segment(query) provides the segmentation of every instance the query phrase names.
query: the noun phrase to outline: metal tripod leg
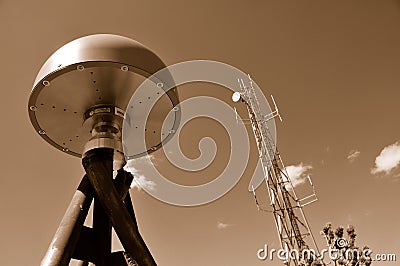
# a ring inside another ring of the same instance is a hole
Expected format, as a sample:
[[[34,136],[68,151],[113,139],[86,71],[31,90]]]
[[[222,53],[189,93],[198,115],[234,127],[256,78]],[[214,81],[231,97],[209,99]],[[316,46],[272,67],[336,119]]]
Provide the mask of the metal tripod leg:
[[[102,205],[104,210],[111,222],[122,244],[130,256],[132,256],[139,266],[157,266],[150,252],[138,233],[137,225],[133,221],[128,211],[120,197],[112,181],[112,166],[114,150],[107,148],[98,148],[88,152],[82,161],[85,170],[95,192],[97,198]]]
[[[77,244],[71,257],[81,261],[92,262],[97,265],[118,266],[127,266],[123,254],[111,253],[110,246],[111,241],[110,236],[111,235],[109,218],[105,213],[98,199],[95,197],[94,201],[93,228],[84,226],[81,231]],[[125,198],[129,190],[133,178],[132,174],[128,173],[121,169],[113,181],[114,186],[118,192],[121,201]],[[116,264],[117,260],[121,263]]]
[[[146,246],[145,242],[144,242],[143,238],[142,238],[137,226],[136,219],[132,202],[130,195],[131,194],[127,194],[125,198],[124,203],[126,207],[126,208],[130,215],[133,222],[135,223],[136,229],[137,230],[136,233],[139,239],[140,244],[144,246]]]
[[[64,266],[69,264],[73,252],[81,230],[91,204],[93,197],[92,189],[89,181],[86,175],[85,175],[73,197],[56,233],[44,258],[41,263],[42,266]]]
[[[93,232],[95,236],[96,245],[96,249],[95,262],[96,266],[103,266],[110,265],[111,245],[111,233],[112,227],[110,221],[98,199],[95,197],[94,213],[93,214]],[[118,171],[118,173],[113,183],[118,193],[120,199],[123,200],[127,196],[133,176],[122,169]]]
[[[111,253],[111,235],[112,229],[111,224],[99,201],[95,198],[94,202],[93,217],[93,231],[95,238],[96,253],[95,260],[95,266],[106,266],[108,260]]]

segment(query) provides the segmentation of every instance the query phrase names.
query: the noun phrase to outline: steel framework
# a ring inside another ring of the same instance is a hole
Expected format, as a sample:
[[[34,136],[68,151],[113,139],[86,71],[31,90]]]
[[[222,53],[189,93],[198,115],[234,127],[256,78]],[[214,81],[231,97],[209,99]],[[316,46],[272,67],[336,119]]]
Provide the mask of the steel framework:
[[[99,148],[89,151],[82,160],[86,173],[79,185],[41,264],[45,266],[62,266],[69,265],[71,259],[81,260],[83,266],[91,262],[98,266],[123,266],[128,265],[155,266],[156,263],[141,236],[139,232],[129,191],[133,176],[123,169],[119,170],[117,176],[113,180],[113,160],[114,150],[109,148]],[[126,252],[111,252],[111,230],[113,226]],[[94,199],[93,228],[84,226],[84,222],[93,199]]]
[[[299,199],[296,194],[294,187],[284,165],[268,126],[266,122],[277,117],[282,121],[277,108],[273,97],[271,96],[276,110],[269,114],[263,114],[257,97],[254,88],[252,78],[248,76],[247,86],[242,78],[238,80],[240,87],[240,95],[242,99],[246,104],[249,118],[256,141],[259,154],[259,159],[262,166],[265,183],[267,187],[271,209],[273,215],[279,238],[281,247],[286,250],[297,250],[301,254],[305,250],[310,250],[309,239],[314,247],[316,252],[316,257],[319,257],[319,251],[305,215],[302,207],[317,200],[315,193],[303,199]],[[299,256],[300,259],[290,257],[284,264],[287,265],[309,265],[316,259]],[[255,192],[253,186],[253,194],[256,200],[257,207],[260,209]],[[305,200],[309,200],[308,202],[304,203]]]

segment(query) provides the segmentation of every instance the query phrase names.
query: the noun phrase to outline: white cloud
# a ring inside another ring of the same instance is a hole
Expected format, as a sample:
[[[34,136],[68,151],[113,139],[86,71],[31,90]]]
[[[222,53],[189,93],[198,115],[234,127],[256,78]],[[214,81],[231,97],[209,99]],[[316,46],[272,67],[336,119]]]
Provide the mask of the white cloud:
[[[143,188],[154,191],[156,188],[156,183],[152,181],[147,179],[145,176],[141,175],[134,175],[134,178],[131,185],[131,188],[136,188],[140,190]]]
[[[396,142],[396,143],[390,145],[384,148],[379,155],[379,156],[376,157],[375,162],[375,166],[371,171],[372,174],[376,174],[381,172],[385,172],[385,174],[388,174],[400,164],[400,142]]]
[[[144,188],[148,189],[149,190],[155,190],[156,188],[156,183],[148,179],[145,175],[141,174],[139,170],[140,166],[140,165],[153,163],[152,158],[153,160],[153,155],[146,155],[148,156],[141,157],[137,159],[129,160],[124,168],[126,171],[131,172],[134,177],[133,182],[132,180],[131,188],[136,188],[140,190]]]
[[[149,155],[144,156],[134,159],[129,160],[126,167],[137,167],[144,164],[150,164],[157,165],[157,162],[161,160],[157,158],[152,154],[147,154]]]
[[[227,228],[233,226],[233,224],[229,224],[221,222],[218,222],[217,225],[217,229],[222,230]]]
[[[360,156],[360,151],[356,150],[351,150],[348,155],[347,158],[351,164],[353,162]]]
[[[303,183],[307,180],[307,175],[305,174],[308,170],[312,169],[312,166],[310,165],[303,165],[303,163],[298,164],[300,165],[291,165],[286,167],[286,170],[290,179],[292,183],[293,187],[295,187]]]

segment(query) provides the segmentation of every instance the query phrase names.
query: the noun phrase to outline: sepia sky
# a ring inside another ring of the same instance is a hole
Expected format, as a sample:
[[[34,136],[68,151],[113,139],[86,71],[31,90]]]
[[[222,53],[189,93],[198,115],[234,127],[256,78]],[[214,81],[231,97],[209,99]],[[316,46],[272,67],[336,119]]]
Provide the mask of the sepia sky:
[[[376,253],[396,253],[400,261],[400,215],[398,210],[400,182],[400,104],[400,0],[386,0],[220,1],[92,1],[23,1],[0,0],[1,112],[5,120],[1,132],[2,145],[0,189],[0,264],[7,266],[39,265],[75,190],[84,173],[79,159],[62,153],[41,139],[32,127],[28,117],[27,104],[33,82],[42,64],[59,47],[76,38],[95,33],[119,34],[137,40],[154,51],[169,65],[187,60],[206,59],[227,63],[249,73],[266,95],[275,95],[284,123],[277,122],[278,146],[282,157],[300,183],[306,173],[311,176],[320,200],[304,209],[320,248],[324,248],[324,241],[319,232],[327,221],[335,226],[353,224],[356,228],[358,246],[368,245]],[[177,207],[160,202],[135,187],[131,191],[140,231],[159,266],[282,265],[277,261],[258,261],[256,252],[266,244],[273,248],[279,248],[278,237],[271,213],[257,212],[252,194],[246,191],[258,159],[254,140],[250,138],[252,151],[248,166],[238,184],[225,196],[207,205],[196,207]],[[204,171],[193,173],[173,169],[160,151],[155,152],[152,159],[168,178],[182,184],[203,184],[215,178],[223,169],[231,150],[228,136],[221,125],[213,121],[197,119],[182,130],[182,150],[189,158],[199,157],[198,142],[205,136],[213,137],[218,147],[216,160]],[[213,96],[226,102],[246,116],[245,108],[230,101],[230,92],[222,87],[191,83],[178,89],[182,100],[201,95]],[[142,179],[146,179],[145,163],[137,160],[135,167]],[[257,190],[259,200],[267,206],[265,187]],[[376,262],[372,265],[391,266],[397,262]],[[297,188],[306,191],[308,183],[303,183]]]

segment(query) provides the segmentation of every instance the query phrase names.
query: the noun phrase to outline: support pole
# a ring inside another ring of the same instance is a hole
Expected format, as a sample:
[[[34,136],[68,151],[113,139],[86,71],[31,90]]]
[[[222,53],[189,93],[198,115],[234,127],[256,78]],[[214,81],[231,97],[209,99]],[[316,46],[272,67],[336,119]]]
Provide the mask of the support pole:
[[[46,254],[41,263],[42,266],[65,266],[69,264],[73,252],[81,230],[91,204],[93,197],[92,190],[87,175],[85,175],[73,197],[69,206],[49,247]]]
[[[103,214],[106,215],[100,203],[96,197],[94,201],[95,207],[97,203],[97,213],[95,209],[93,221],[94,227],[91,228],[83,226],[77,243],[73,253],[72,258],[82,261],[92,262],[96,264],[96,266],[100,263],[104,263],[108,266],[114,265],[114,261],[116,258],[114,253],[110,253],[109,248],[107,247],[111,240],[107,241],[107,239],[101,240],[104,235],[109,235],[103,232],[109,232],[106,225],[105,230],[101,230],[99,225],[105,225],[104,221],[109,221],[108,216],[104,217]],[[127,196],[133,177],[131,174],[121,169],[113,181],[115,187],[119,194],[121,201]],[[100,214],[101,210],[103,213]],[[101,248],[104,247],[104,250]]]
[[[141,238],[137,235],[138,230],[130,215],[113,184],[112,175],[112,170],[109,166],[113,161],[114,150],[109,148],[99,148],[88,151],[82,161],[82,163],[98,199],[101,203],[105,212],[109,218],[122,244],[128,253],[132,256],[139,266],[156,266],[156,263],[146,245],[142,243]]]
[[[136,234],[138,237],[141,244],[141,245],[146,246],[146,245],[138,229],[137,224],[137,223],[133,206],[132,201],[130,195],[131,194],[127,194],[125,199],[124,202],[127,210],[131,217],[131,218],[135,225],[136,229]],[[132,254],[133,258],[135,257],[135,254]]]
[[[96,242],[96,249],[95,262],[96,266],[105,266],[110,264],[111,246],[112,239],[111,236],[112,227],[110,221],[98,199],[97,200],[97,196],[94,201],[93,224],[93,232],[95,236]],[[122,200],[127,196],[133,177],[132,175],[126,172],[122,169],[120,169],[113,183],[119,195],[119,198]],[[107,166],[113,168],[112,164]]]
[[[93,220],[93,231],[95,238],[96,253],[95,256],[95,266],[106,266],[110,255],[111,255],[111,242],[112,238],[111,236],[112,228],[109,219],[104,211],[102,206],[96,197],[94,201]]]

